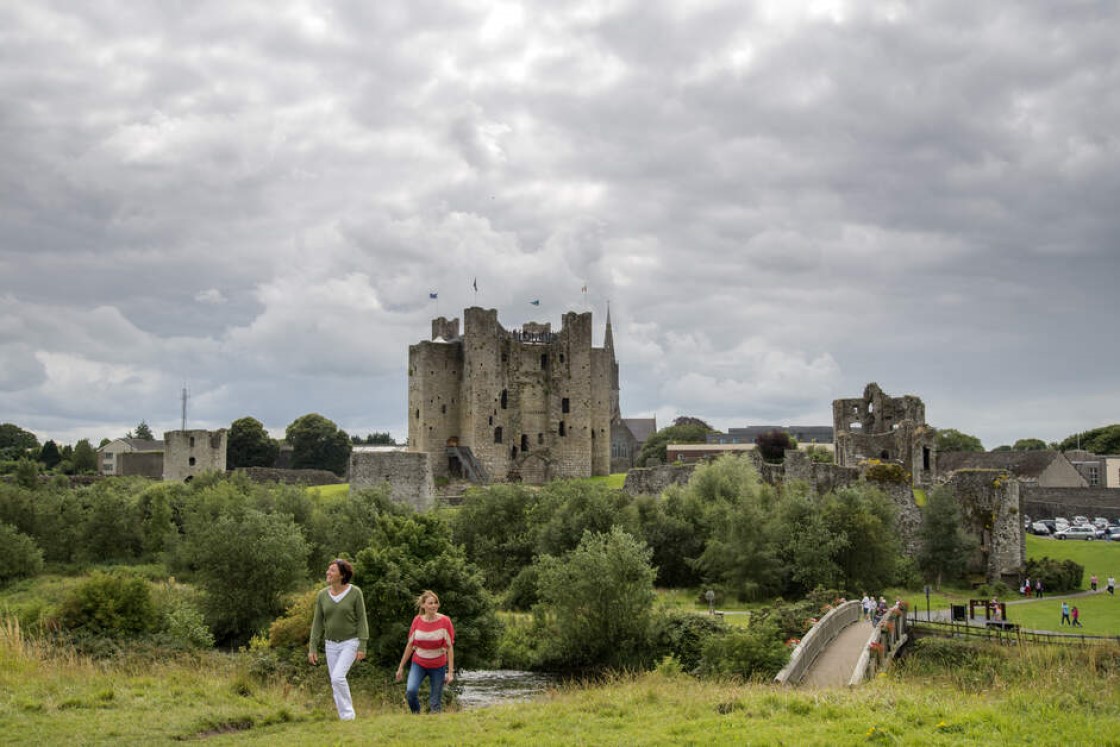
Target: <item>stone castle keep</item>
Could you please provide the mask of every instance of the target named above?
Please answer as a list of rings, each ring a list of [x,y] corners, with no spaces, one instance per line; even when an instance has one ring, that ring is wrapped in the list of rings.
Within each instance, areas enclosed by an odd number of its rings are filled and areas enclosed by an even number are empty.
[[[610,474],[612,434],[623,427],[619,410],[619,378],[608,311],[603,348],[592,346],[592,313],[564,313],[560,332],[552,332],[551,324],[525,323],[520,330],[506,330],[499,324],[496,309],[466,308],[461,335],[458,319],[436,318],[432,323],[432,338],[409,347],[408,390],[408,450],[429,454],[434,478],[466,478],[484,482],[521,481],[538,484],[553,480]]]

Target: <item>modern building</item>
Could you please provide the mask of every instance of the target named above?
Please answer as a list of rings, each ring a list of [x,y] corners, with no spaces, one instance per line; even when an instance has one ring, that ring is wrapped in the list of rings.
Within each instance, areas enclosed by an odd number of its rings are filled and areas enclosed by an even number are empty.
[[[162,477],[164,456],[166,445],[163,440],[128,438],[118,438],[97,449],[99,473],[108,476],[144,476],[158,479]]]
[[[1012,474],[1021,484],[1033,487],[1056,488],[1089,487],[1088,482],[1079,471],[1062,452],[1047,450],[1030,451],[952,452],[943,452],[938,455],[938,467],[941,474],[946,475],[959,470],[985,469],[990,470],[1005,470]]]

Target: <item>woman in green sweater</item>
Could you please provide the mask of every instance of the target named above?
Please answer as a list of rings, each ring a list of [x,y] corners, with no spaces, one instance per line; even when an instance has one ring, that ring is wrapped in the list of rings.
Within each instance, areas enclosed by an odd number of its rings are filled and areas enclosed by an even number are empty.
[[[329,564],[326,574],[328,587],[319,592],[315,602],[308,658],[310,665],[318,664],[318,651],[325,638],[326,659],[336,707],[341,720],[353,720],[355,716],[349,687],[346,677],[353,663],[364,659],[369,635],[365,604],[361,589],[350,583],[353,573],[352,564],[342,559],[336,559]]]

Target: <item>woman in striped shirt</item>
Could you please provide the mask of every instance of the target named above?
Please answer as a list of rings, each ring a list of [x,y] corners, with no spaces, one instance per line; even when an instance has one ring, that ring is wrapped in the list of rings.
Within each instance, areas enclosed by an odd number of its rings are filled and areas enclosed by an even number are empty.
[[[419,613],[412,621],[406,646],[395,678],[399,682],[403,677],[405,663],[412,659],[406,687],[406,697],[411,713],[420,713],[419,689],[424,677],[430,677],[430,712],[440,712],[443,684],[454,681],[454,628],[449,617],[438,612],[440,603],[437,595],[428,589],[421,593],[416,602]]]

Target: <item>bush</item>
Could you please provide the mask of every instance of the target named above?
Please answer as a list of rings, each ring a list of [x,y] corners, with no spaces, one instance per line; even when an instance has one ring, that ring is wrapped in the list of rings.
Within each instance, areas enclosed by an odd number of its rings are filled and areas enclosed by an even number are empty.
[[[779,638],[776,625],[763,623],[755,623],[745,631],[709,637],[703,646],[700,670],[700,675],[711,677],[729,676],[746,679],[765,680],[772,679],[788,661],[790,651]]]
[[[700,665],[704,646],[712,636],[726,633],[728,629],[725,623],[715,616],[675,611],[656,616],[653,623],[652,644],[655,658],[662,659],[670,657],[685,671],[695,671]]]
[[[269,646],[274,649],[296,649],[306,652],[310,637],[310,633],[314,616],[314,606],[318,593],[317,589],[296,596],[282,616],[273,621],[269,628]]]
[[[157,610],[153,602],[148,582],[138,577],[95,572],[92,576],[70,591],[63,600],[61,611],[61,622],[64,627],[72,631],[105,636],[134,636],[150,631],[156,627],[158,620]]]
[[[563,558],[545,556],[541,561],[540,591],[542,608],[548,611],[554,634],[547,638],[553,646],[550,657],[556,666],[570,668],[597,667],[635,667],[650,663],[652,653],[648,644],[652,617],[654,569],[649,564],[650,550],[617,526],[606,534],[585,533],[577,548]]]
[[[1025,575],[1033,580],[1042,579],[1045,593],[1057,593],[1080,590],[1084,574],[1084,567],[1070,559],[1060,561],[1047,557],[1039,559],[1028,559],[1025,568]]]
[[[0,523],[0,585],[16,579],[35,576],[42,570],[43,562],[43,553],[32,539],[8,524]]]
[[[196,602],[194,594],[184,587],[177,587],[170,583],[158,590],[153,597],[160,617],[159,632],[169,638],[172,645],[188,649],[202,649],[214,647],[214,639]]]
[[[865,479],[870,482],[884,484],[910,484],[912,479],[910,474],[905,468],[898,464],[890,463],[874,463],[866,468],[864,475]]]
[[[523,567],[513,579],[503,598],[503,607],[508,610],[529,611],[539,600],[538,588],[540,573],[539,566],[534,563]]]

